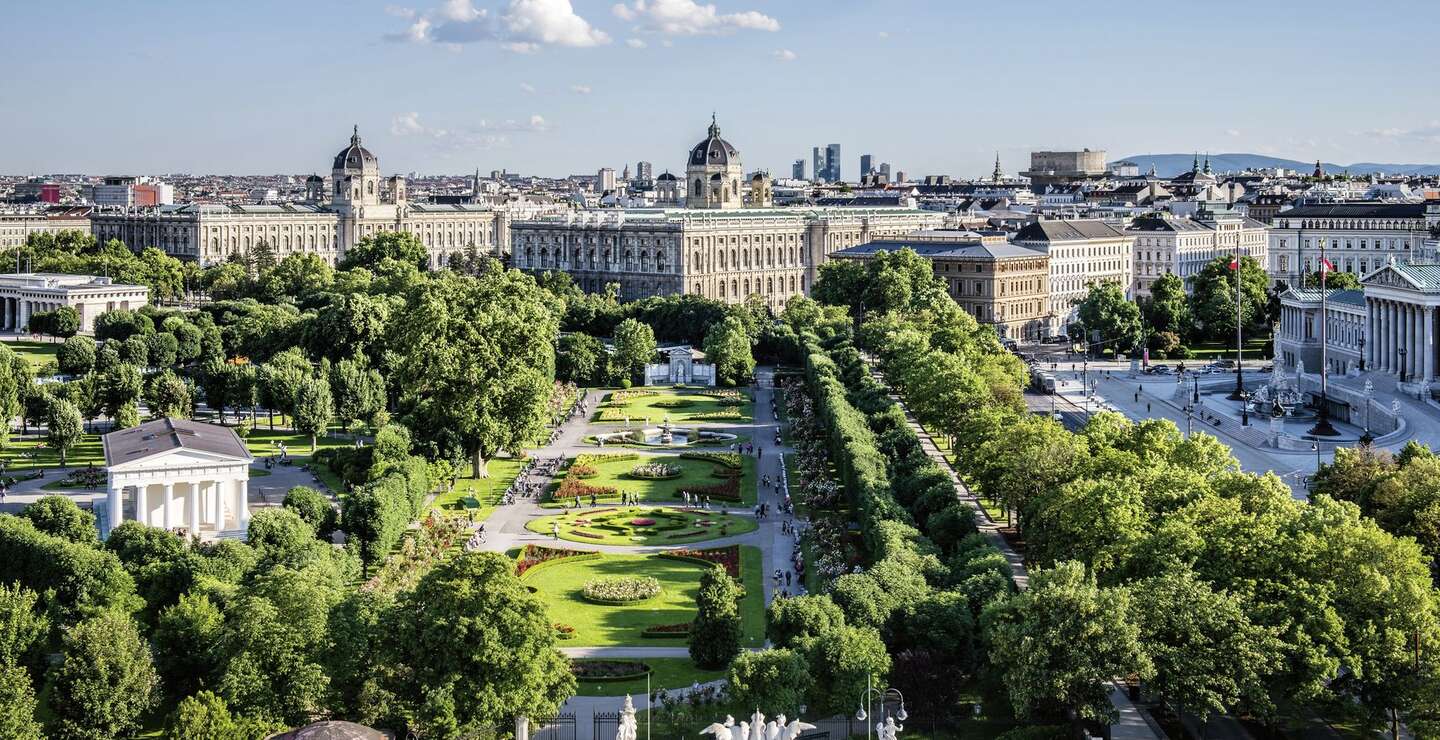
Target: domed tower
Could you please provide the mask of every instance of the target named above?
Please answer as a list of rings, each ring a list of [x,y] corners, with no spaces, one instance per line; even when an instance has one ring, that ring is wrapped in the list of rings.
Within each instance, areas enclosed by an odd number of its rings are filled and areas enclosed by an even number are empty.
[[[684,187],[677,176],[666,171],[655,179],[656,197],[657,203],[664,205],[679,205],[684,199]]]
[[[688,208],[719,209],[737,209],[743,207],[743,196],[741,190],[743,175],[741,160],[737,150],[720,136],[718,125],[713,116],[707,137],[696,145],[691,151],[688,159],[686,180],[687,184],[686,203]]]
[[[753,174],[750,183],[750,206],[755,207],[773,207],[773,193],[770,179],[767,172],[758,171]]]
[[[325,197],[324,180],[317,174],[313,174],[305,180],[305,200],[310,203],[316,204],[324,202]]]
[[[336,155],[333,163],[332,178],[334,193],[333,201],[336,206],[353,206],[376,205],[381,202],[381,181],[377,158],[361,145],[361,139],[356,125],[349,144]]]

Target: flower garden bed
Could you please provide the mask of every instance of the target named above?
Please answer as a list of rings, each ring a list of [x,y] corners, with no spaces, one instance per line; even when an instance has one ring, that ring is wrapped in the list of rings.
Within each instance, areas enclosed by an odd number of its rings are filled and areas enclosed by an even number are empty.
[[[602,508],[571,510],[566,513],[536,518],[526,524],[528,530],[544,535],[553,535],[558,523],[560,537],[569,541],[624,545],[682,544],[748,533],[757,527],[752,518],[728,514],[713,509],[657,507]]]
[[[619,502],[619,494],[624,493],[631,497],[631,502],[675,503],[688,490],[711,496],[712,504],[730,505],[755,501],[755,458],[720,450],[700,451],[673,454],[640,454],[629,452],[579,454],[570,462],[569,467],[595,468],[597,474],[584,478],[563,473],[558,477],[541,507],[551,509],[572,508],[577,497],[584,506],[593,494],[599,503],[609,506]],[[648,469],[648,465],[660,465],[679,470],[678,476],[649,478],[633,475],[637,468],[642,475],[648,472],[659,473],[661,468]]]
[[[737,421],[749,418],[737,407],[730,407],[711,411],[689,414],[687,418],[692,421]]]
[[[740,485],[740,476],[728,476],[722,483],[707,485],[695,485],[683,487],[676,490],[676,496],[680,497],[683,493],[689,493],[694,497],[703,500],[706,496],[714,500],[734,502],[739,502],[743,500]]]
[[[679,549],[659,553],[658,557],[688,561],[693,561],[706,564],[718,564],[725,568],[726,572],[733,578],[739,579],[741,575],[741,553],[739,544],[724,547],[701,549]]]
[[[632,660],[573,660],[570,668],[578,681],[620,681],[642,679],[651,672],[650,666],[643,662]]]
[[[638,465],[630,470],[629,475],[634,478],[645,480],[669,480],[679,478],[684,475],[684,470],[679,466],[661,462]]]
[[[638,390],[623,390],[611,392],[606,400],[614,402],[623,402],[635,399],[659,395],[659,391],[649,390]]]
[[[704,451],[686,452],[679,454],[682,458],[708,461],[729,469],[739,470],[743,469],[743,458],[740,453],[732,452]]]
[[[555,548],[531,544],[527,544],[521,551],[516,560],[515,576],[519,577],[541,565],[568,558],[592,559],[598,557],[598,553],[561,548]]]
[[[649,405],[655,408],[666,409],[678,409],[690,407],[696,405],[696,401],[690,399],[680,398],[670,399],[660,400],[653,402]]]
[[[558,622],[553,625],[556,632],[556,638],[560,640],[571,640],[576,638],[576,631],[573,626]]]
[[[595,579],[585,583],[581,593],[587,602],[605,605],[628,605],[648,601],[660,595],[663,590],[658,580],[648,576],[637,576],[633,577],[616,577]]]
[[[658,639],[688,637],[691,631],[692,622],[685,622],[681,623],[654,625],[644,628],[641,633],[641,638]]]

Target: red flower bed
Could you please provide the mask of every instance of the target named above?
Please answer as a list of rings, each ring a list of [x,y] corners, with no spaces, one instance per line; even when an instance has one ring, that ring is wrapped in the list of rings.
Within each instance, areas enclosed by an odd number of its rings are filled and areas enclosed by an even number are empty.
[[[516,577],[521,576],[529,569],[543,562],[588,554],[582,551],[548,547],[530,544],[525,546],[516,564]]]
[[[656,523],[656,519],[646,518],[637,518],[629,520],[629,524],[632,526],[643,527],[652,526]]]
[[[567,477],[562,482],[558,489],[552,494],[552,498],[557,500],[573,498],[586,498],[592,495],[599,496],[614,496],[617,492],[617,488],[606,486],[593,486],[585,483],[574,477]]]
[[[720,548],[696,549],[679,549],[668,551],[671,555],[702,560],[721,565],[732,578],[740,579],[740,565],[741,553],[739,545],[732,545]]]
[[[697,486],[685,487],[677,490],[676,495],[678,496],[685,492],[689,493],[693,496],[703,497],[708,496],[714,499],[733,501],[738,502],[742,500],[739,477],[726,478],[723,483],[705,486]]]

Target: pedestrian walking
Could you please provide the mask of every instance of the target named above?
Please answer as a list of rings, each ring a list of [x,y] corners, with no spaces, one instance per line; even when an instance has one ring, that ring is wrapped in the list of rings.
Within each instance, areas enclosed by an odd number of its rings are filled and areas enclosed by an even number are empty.
[[[559,527],[558,522],[552,522],[552,539],[558,539],[559,531]]]
[[[1151,403],[1147,401],[1146,409],[1147,407],[1147,413],[1148,415],[1151,411]]]
[[[791,571],[785,571],[785,581],[787,589],[791,585],[792,575]]]

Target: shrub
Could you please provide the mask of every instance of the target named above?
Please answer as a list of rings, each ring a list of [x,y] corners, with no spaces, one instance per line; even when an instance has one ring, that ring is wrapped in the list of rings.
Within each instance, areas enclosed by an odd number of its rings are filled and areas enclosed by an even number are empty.
[[[673,624],[653,625],[645,628],[640,635],[644,638],[667,638],[686,637],[690,634],[692,623],[686,622]]]
[[[690,633],[689,650],[692,659],[698,667],[705,669],[716,669],[728,665],[741,650],[741,619],[737,602],[741,592],[734,580],[719,566],[712,566],[702,577],[697,598],[698,611]]]
[[[709,497],[715,499],[738,502],[743,500],[740,488],[740,477],[729,477],[723,483],[705,486],[681,486],[674,494],[678,497],[687,492],[696,497]]]
[[[577,680],[584,681],[621,681],[643,678],[651,672],[650,666],[640,661],[628,660],[577,660],[572,662],[571,669]]]
[[[659,580],[648,576],[637,576],[633,577],[618,577],[594,579],[585,583],[581,593],[587,601],[603,604],[626,604],[646,601],[659,595],[662,590]]]
[[[1171,355],[1176,359],[1188,359],[1192,357],[1191,351],[1186,345],[1181,345],[1176,347]]]
[[[730,452],[704,451],[680,453],[681,458],[704,460],[731,469],[741,469],[743,465],[743,460],[740,453]]]
[[[737,579],[741,578],[741,551],[739,545],[731,545],[727,547],[703,549],[679,549],[657,553],[661,558],[695,562],[707,565],[721,565],[731,577]],[[689,536],[692,532],[686,532],[676,536]]]
[[[557,639],[564,640],[575,639],[576,633],[574,626],[558,622],[553,625],[555,629]]]
[[[580,478],[590,478],[598,475],[598,470],[592,466],[584,464],[574,463],[568,469],[568,475]]]
[[[683,469],[679,466],[661,462],[655,462],[636,466],[629,471],[632,477],[649,480],[665,480],[677,478],[683,475]]]
[[[597,496],[612,496],[617,494],[617,488],[609,486],[594,486],[584,483],[575,477],[566,477],[561,484],[552,494],[552,498],[556,500],[575,498],[586,498],[592,495]]]

